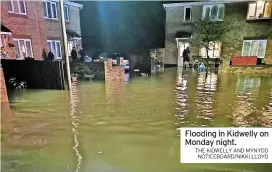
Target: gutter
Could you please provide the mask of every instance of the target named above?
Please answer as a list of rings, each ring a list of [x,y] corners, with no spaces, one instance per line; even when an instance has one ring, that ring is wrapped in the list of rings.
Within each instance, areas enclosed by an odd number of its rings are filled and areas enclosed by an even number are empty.
[[[77,7],[81,10],[83,9],[83,4],[81,4],[69,1],[70,0],[64,0],[64,4],[67,5]],[[50,1],[57,2],[58,2],[59,4],[60,0],[52,0]],[[42,0],[45,2],[47,2],[47,0]]]
[[[204,5],[209,5],[217,3],[225,3],[223,4],[232,3],[247,2],[251,2],[251,0],[209,0],[211,1],[194,2],[174,3],[167,4],[163,4],[164,9],[168,8],[177,7],[191,6]]]

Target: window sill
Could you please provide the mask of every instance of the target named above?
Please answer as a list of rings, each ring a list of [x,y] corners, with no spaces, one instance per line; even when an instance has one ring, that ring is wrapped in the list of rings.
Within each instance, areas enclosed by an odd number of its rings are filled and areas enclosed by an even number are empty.
[[[59,22],[59,20],[54,18],[48,18],[44,17],[45,21],[48,22]]]
[[[12,11],[8,11],[8,13],[13,14],[19,15],[23,15],[26,16],[28,14],[26,13],[17,13]]]
[[[247,21],[257,21],[260,20],[258,21],[265,20],[271,20],[272,18],[270,17],[265,17],[259,18],[255,17],[257,18],[247,18]]]
[[[202,20],[206,20],[216,22],[221,22],[225,20],[223,19],[206,19],[202,18]]]
[[[17,17],[24,18],[28,18],[28,15],[26,14],[17,13],[9,12],[9,16],[12,17]]]

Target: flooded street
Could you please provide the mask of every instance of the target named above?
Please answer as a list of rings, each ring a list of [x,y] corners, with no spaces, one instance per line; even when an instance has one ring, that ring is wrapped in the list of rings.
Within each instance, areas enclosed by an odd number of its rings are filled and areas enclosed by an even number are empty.
[[[190,70],[182,72],[180,68],[166,69],[164,74],[147,78],[131,78],[125,83],[113,83],[107,87],[104,82],[80,82],[73,89],[72,98],[70,102],[68,91],[24,90],[14,92],[10,98],[11,114],[5,114],[2,118],[2,172],[147,172],[267,172],[272,168],[272,164],[180,164],[179,127],[200,127],[261,126],[272,127],[272,77],[256,75],[251,76],[209,73],[198,74],[194,71]]]

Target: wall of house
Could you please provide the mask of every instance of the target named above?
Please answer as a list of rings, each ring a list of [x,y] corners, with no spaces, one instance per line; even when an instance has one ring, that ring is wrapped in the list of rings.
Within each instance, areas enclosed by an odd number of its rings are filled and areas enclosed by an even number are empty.
[[[80,35],[81,35],[81,30],[80,19],[79,21],[80,17],[80,9],[78,7],[70,6],[69,7],[69,13],[70,21],[65,23],[67,24],[66,25],[67,29],[73,30],[74,31]],[[80,40],[77,42],[76,51],[79,51],[82,47],[82,41]]]
[[[80,11],[78,7],[70,6],[69,7],[69,13],[70,21],[65,23],[67,24],[66,25],[67,29],[70,29],[81,35],[81,31],[80,20],[79,21],[80,17]]]
[[[229,61],[232,56],[241,56],[242,54],[242,47],[243,41],[245,37],[267,37],[272,36],[272,22],[270,21],[260,21],[262,20],[248,21],[246,20],[248,7],[248,3],[237,3],[233,4],[226,4],[225,7],[225,20],[227,21],[231,21],[236,20],[239,27],[237,30],[233,30],[227,34],[235,38],[235,42],[237,45],[235,46],[231,45],[227,45],[227,44],[223,42],[221,55],[225,60]],[[266,47],[266,53],[265,60],[270,63],[267,64],[272,64],[272,50],[271,43],[268,39],[268,43]]]
[[[166,18],[165,43],[165,64],[177,64],[178,62],[177,55],[178,57],[178,49],[176,43],[175,36],[176,32],[181,31],[191,31],[191,23],[187,23],[183,22],[184,16],[184,7],[174,7],[170,8],[166,8]],[[193,6],[192,9],[192,21],[196,20],[200,18],[202,14],[202,6]],[[198,52],[195,47],[191,47],[191,54],[193,55],[198,53]]]
[[[61,42],[61,51],[63,59],[65,56],[64,52],[63,37],[62,27],[60,11],[60,5],[61,4],[57,3],[57,8],[58,20],[52,19],[48,19],[43,17],[44,23],[45,23],[46,31],[46,42],[47,44],[47,40],[57,40]],[[49,51],[48,47],[46,48],[47,52]]]
[[[222,45],[221,56],[228,61],[233,55],[237,56],[241,56],[242,50],[242,45],[244,37],[256,37],[265,35],[267,36],[272,34],[272,22],[266,22],[258,20],[254,21],[246,21],[248,6],[248,2],[240,2],[238,3],[225,4],[225,16],[224,20],[231,20],[231,21],[235,19],[239,24],[239,28],[229,33],[231,36],[235,35],[236,47],[230,46],[223,42]],[[175,33],[178,31],[191,31],[191,23],[183,23],[184,13],[184,7],[173,7],[171,8],[166,8],[166,22],[165,45],[166,51],[165,64],[177,64],[177,58],[178,52],[175,39]],[[197,6],[192,6],[192,21],[196,20],[201,19],[202,13],[202,5]],[[266,57],[265,55],[266,61],[270,64],[272,64],[272,53],[271,40],[269,40],[266,51]],[[191,48],[191,55],[199,55],[198,48],[192,45]]]
[[[13,32],[13,38],[31,39],[33,55],[35,59],[40,60],[42,59],[42,50],[47,47],[45,34],[44,34],[46,29],[44,24],[43,21],[43,14],[42,3],[39,1],[26,1],[26,3],[27,15],[23,15],[10,13],[8,11],[8,6],[7,1],[1,1],[1,22]]]
[[[268,39],[267,46],[265,57],[266,64],[272,64],[272,36]]]

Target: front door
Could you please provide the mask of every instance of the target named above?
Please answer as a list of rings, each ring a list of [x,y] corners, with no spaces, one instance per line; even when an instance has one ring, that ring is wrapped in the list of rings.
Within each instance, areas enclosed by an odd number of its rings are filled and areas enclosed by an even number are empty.
[[[183,56],[182,55],[184,50],[188,47],[189,47],[189,42],[187,41],[181,41],[183,42],[179,42],[178,45],[178,67],[182,67],[183,65]]]

